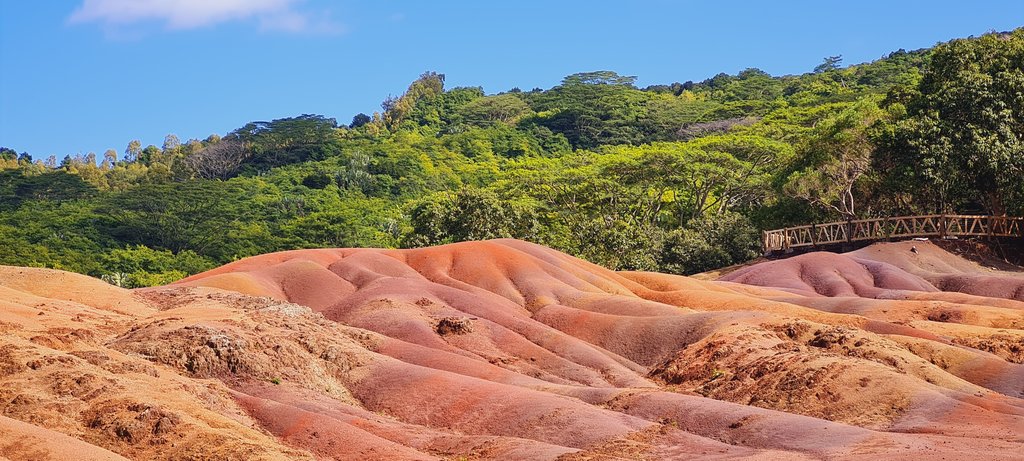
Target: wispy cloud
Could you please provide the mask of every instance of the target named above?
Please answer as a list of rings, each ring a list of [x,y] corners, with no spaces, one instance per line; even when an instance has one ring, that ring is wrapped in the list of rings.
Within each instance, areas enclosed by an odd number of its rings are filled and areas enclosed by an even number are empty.
[[[254,21],[260,29],[298,33],[338,33],[343,31],[341,25],[331,20],[329,13],[313,14],[296,8],[300,0],[85,0],[68,18],[69,23],[100,23],[108,32],[119,27],[154,21],[163,23],[167,30],[183,30],[209,26],[231,21]]]

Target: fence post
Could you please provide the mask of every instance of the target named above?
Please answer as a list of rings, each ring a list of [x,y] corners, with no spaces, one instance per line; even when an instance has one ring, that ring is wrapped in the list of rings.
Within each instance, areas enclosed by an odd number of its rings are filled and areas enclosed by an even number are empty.
[[[940,239],[945,239],[947,230],[947,222],[946,213],[941,213],[939,219],[939,223]]]

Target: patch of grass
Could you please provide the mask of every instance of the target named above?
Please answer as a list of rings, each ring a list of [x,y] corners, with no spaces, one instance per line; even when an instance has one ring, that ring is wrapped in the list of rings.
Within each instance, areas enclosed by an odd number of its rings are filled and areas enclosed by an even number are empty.
[[[677,420],[674,419],[664,418],[659,421],[660,425],[661,424],[669,427],[678,429],[679,428],[679,424]]]

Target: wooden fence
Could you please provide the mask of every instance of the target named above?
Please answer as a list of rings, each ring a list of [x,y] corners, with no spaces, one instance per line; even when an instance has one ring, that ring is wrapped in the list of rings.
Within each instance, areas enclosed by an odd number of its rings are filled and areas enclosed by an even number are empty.
[[[876,240],[901,239],[919,237],[977,236],[1000,237],[1024,237],[1024,217],[964,215],[949,215],[941,214],[867,219],[814,224],[767,231],[763,232],[763,247],[766,254],[775,251],[789,251],[795,249]]]

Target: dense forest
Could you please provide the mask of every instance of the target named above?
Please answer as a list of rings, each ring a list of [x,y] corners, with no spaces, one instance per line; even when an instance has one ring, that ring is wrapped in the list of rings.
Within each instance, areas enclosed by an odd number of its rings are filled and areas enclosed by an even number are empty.
[[[246,256],[287,249],[321,247],[412,247],[509,236],[544,244],[611,268],[693,273],[750,259],[758,254],[760,230],[813,221],[931,212],[979,212],[1018,215],[1024,208],[1024,29],[941,43],[932,49],[894,52],[874,62],[843,67],[841,56],[830,57],[806,75],[775,77],[755,68],[698,82],[636,87],[635,78],[605,71],[569,75],[554,88],[486,94],[481,87],[445,88],[444,74],[425,72],[401,96],[386,98],[379,113],[355,115],[348,124],[320,115],[252,122],[229,133],[185,142],[170,134],[160,147],[130,141],[124,151],[41,159],[7,148],[0,149],[0,264],[51,267],[93,275],[129,288],[161,284]]]

